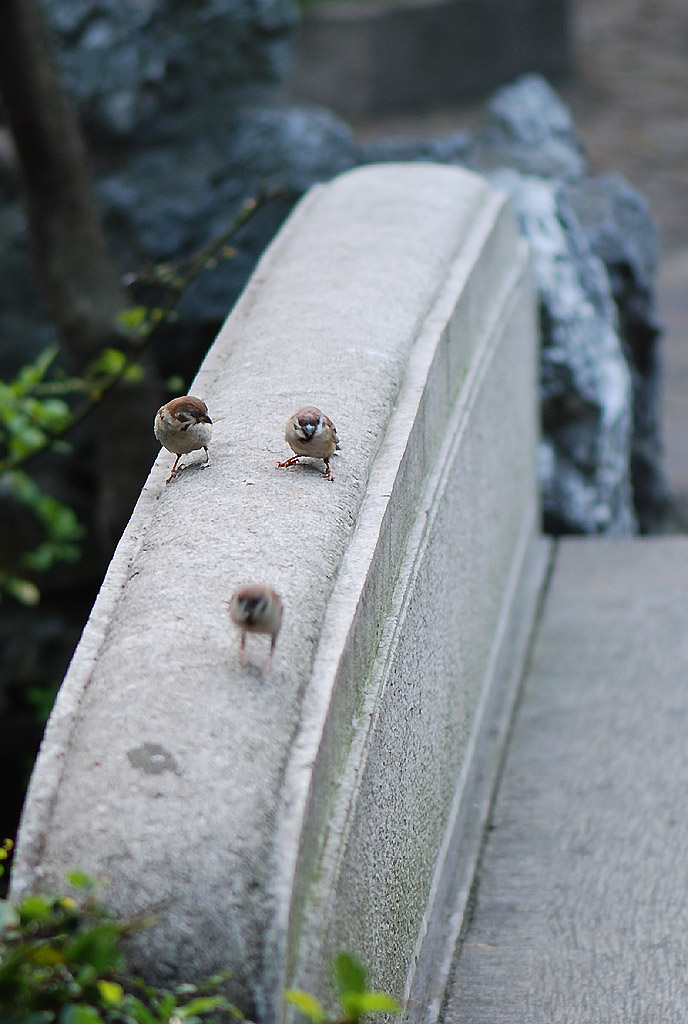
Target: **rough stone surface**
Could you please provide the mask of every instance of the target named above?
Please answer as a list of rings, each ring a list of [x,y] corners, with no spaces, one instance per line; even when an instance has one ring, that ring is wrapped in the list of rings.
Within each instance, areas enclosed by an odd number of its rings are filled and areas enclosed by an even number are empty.
[[[545,526],[551,532],[631,534],[637,531],[630,477],[632,418],[631,377],[617,330],[617,315],[608,278],[601,260],[595,255],[556,183],[503,171],[491,178],[510,193],[531,248],[534,278],[540,294],[541,354],[540,398],[544,431],[540,446],[540,470]]]
[[[668,494],[661,464],[659,391],[660,370],[655,303],[658,240],[656,228],[643,197],[619,176],[588,177],[584,151],[568,111],[547,83],[537,76],[525,76],[494,94],[477,128],[415,145],[408,140],[385,140],[369,146],[365,159],[428,159],[464,165],[483,173],[510,192],[519,214],[522,229],[532,248],[541,305],[543,446],[540,475],[544,494],[545,527],[554,533],[629,533],[661,529]]]
[[[564,194],[593,249],[605,265],[619,316],[619,330],[632,380],[633,430],[631,444],[631,481],[636,512],[641,530],[646,533],[661,530],[665,518],[668,488],[662,466],[661,417],[661,356],[659,345],[661,331],[656,308],[656,285],[659,266],[659,241],[657,229],[644,196],[617,174],[607,174],[582,180],[565,188]]]
[[[680,1022],[688,1018],[688,991],[684,983],[688,914],[683,894],[688,886],[686,795],[688,776],[685,739],[687,708],[685,684],[688,649],[684,593],[688,561],[688,541],[684,538],[650,538],[618,540],[567,538],[559,542],[531,664],[516,717],[475,890],[474,912],[458,958],[441,1024],[542,1024],[546,1021],[615,1024],[644,1021]]]
[[[427,917],[462,844],[449,842],[466,791],[466,773],[499,661],[517,678],[537,586],[523,602],[518,581],[529,576],[538,515],[536,488],[536,331],[526,252],[506,198],[470,172],[432,164],[358,169],[309,194],[272,245],[199,372],[192,391],[207,400],[214,422],[211,467],[191,464],[166,487],[172,456],[162,451],[122,539],[54,709],[28,795],[13,874],[13,891],[59,882],[69,867],[109,877],[105,899],[124,915],[154,912],[158,924],[136,940],[136,967],[164,982],[230,968],[229,992],[247,1013],[277,1020],[285,985],[325,986],[333,945],[354,949],[369,964],[376,983],[402,995],[411,991],[422,956]],[[225,602],[236,585],[259,578],[281,592],[286,610],[272,673],[267,671],[267,645],[252,636],[242,665]],[[286,415],[314,401],[335,420],[341,440],[332,484],[309,462],[279,471]],[[520,624],[521,643],[499,660],[515,622]]]
[[[487,103],[484,117],[474,132],[466,164],[482,172],[501,167],[510,167],[526,175],[565,180],[578,180],[586,174],[587,165],[582,146],[570,114],[553,90],[542,77],[535,75],[524,75],[515,82],[498,90]]]
[[[206,124],[216,121],[218,112],[228,113],[237,104],[237,93],[280,82],[290,64],[292,37],[298,20],[295,0],[205,0],[192,6],[178,0],[82,0],[66,5],[59,0],[44,0],[42,5],[59,41],[60,63],[68,86],[78,101],[88,127],[110,142],[121,139],[147,144],[153,139],[197,135],[199,112]]]

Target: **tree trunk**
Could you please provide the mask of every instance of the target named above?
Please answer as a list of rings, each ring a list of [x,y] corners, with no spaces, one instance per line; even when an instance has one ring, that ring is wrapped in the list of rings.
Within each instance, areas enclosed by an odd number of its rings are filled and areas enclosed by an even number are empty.
[[[62,84],[38,0],[0,0],[0,87],[21,165],[33,258],[42,289],[69,356],[81,372],[106,346],[122,347],[116,331],[116,317],[128,304],[114,263],[107,246],[94,199],[89,159],[76,111]],[[100,527],[106,545],[116,541],[128,517],[155,451],[151,427],[157,404],[157,388],[148,374],[144,385],[120,385],[98,406],[93,416],[98,446]]]

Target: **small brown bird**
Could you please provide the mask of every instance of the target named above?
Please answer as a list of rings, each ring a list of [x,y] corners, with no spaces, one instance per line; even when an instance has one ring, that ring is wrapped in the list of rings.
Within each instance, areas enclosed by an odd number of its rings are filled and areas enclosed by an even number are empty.
[[[271,636],[269,664],[271,666],[278,634],[282,625],[283,607],[281,598],[273,589],[257,584],[247,584],[234,591],[228,603],[228,609],[231,620],[241,629],[241,636],[239,657],[243,660],[247,632],[261,633]]]
[[[166,449],[177,456],[170,475],[165,483],[169,483],[180,471],[177,467],[181,455],[203,448],[206,456],[205,467],[211,463],[208,448],[212,433],[212,422],[205,402],[193,396],[181,396],[170,401],[159,409],[155,417],[154,432],[157,439]]]
[[[292,465],[302,456],[322,459],[325,464],[324,479],[334,480],[329,461],[332,455],[340,448],[336,429],[331,420],[315,407],[304,407],[291,416],[285,426],[285,440],[296,454],[283,462],[278,462],[278,469]]]

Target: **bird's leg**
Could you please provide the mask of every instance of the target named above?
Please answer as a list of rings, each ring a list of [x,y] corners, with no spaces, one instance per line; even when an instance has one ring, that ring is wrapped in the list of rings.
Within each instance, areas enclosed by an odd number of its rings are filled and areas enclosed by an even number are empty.
[[[277,468],[284,468],[292,465],[297,462],[297,461],[300,456],[295,455],[285,461],[277,463]]]
[[[277,635],[273,635],[271,639],[270,653],[269,654],[268,669],[271,671],[273,663],[273,658],[277,639]]]
[[[203,468],[207,468],[211,463],[211,459],[209,453],[208,447],[204,445],[205,456],[206,454],[206,460],[203,466]]]
[[[324,460],[325,466],[325,470],[323,474],[323,479],[329,480],[333,482],[334,478],[331,468],[329,464],[329,457]]]
[[[177,469],[177,465],[181,456],[179,453],[176,458],[169,477],[166,482],[167,485],[178,473],[180,471]]]
[[[239,661],[243,663],[245,655],[246,635],[246,631],[242,630],[241,635],[239,653]]]

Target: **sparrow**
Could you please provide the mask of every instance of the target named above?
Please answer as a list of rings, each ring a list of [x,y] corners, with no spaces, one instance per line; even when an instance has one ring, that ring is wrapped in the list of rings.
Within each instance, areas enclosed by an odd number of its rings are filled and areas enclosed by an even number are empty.
[[[228,609],[231,620],[241,629],[239,658],[243,660],[247,632],[261,633],[271,636],[269,663],[271,667],[278,634],[282,625],[283,607],[281,598],[273,589],[257,584],[247,584],[234,591],[228,603]]]
[[[283,462],[278,462],[278,469],[293,465],[302,455],[322,459],[325,464],[324,479],[334,480],[329,461],[334,452],[340,448],[336,429],[331,420],[318,409],[312,406],[307,406],[297,411],[285,424],[285,440],[296,454]]]
[[[177,467],[181,455],[203,448],[206,455],[205,467],[210,464],[208,446],[212,433],[212,422],[205,402],[198,398],[189,395],[173,399],[159,409],[155,417],[154,432],[157,439],[166,449],[177,456],[170,475],[165,483],[169,483],[180,471]]]

